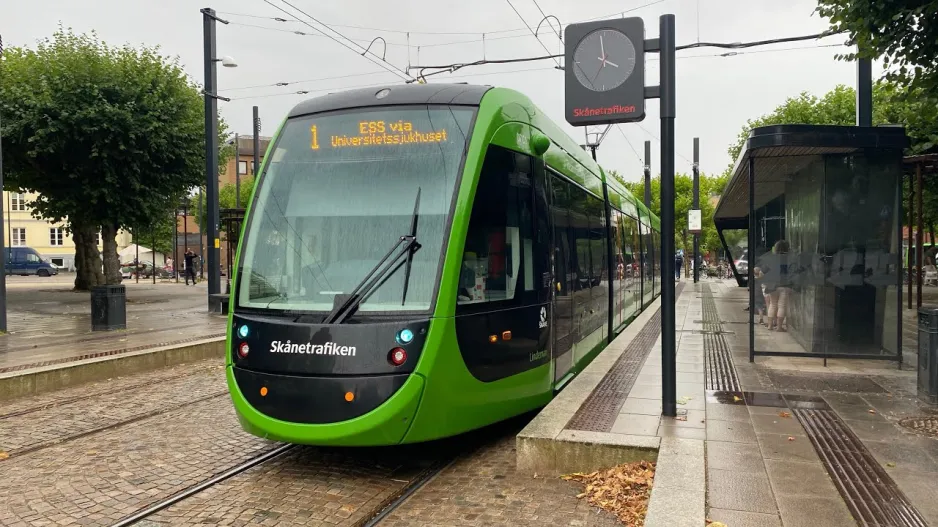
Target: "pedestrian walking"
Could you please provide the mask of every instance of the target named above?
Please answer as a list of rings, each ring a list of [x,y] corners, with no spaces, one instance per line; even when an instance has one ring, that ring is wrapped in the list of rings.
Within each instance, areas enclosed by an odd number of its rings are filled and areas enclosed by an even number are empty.
[[[192,280],[192,285],[196,285],[195,265],[198,257],[191,249],[185,253],[184,257],[185,273],[185,277],[186,285],[189,285],[190,276]]]
[[[674,260],[675,266],[675,279],[678,280],[680,279],[681,268],[683,263],[683,258],[680,251],[675,254]]]

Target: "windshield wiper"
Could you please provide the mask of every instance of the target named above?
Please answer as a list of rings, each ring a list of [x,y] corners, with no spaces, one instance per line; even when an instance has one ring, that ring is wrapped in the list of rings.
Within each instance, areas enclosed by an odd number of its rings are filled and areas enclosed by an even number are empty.
[[[402,306],[406,305],[405,304],[413,258],[413,255],[420,246],[416,242],[410,250],[408,248],[402,296]],[[414,210],[412,217],[410,235],[416,241],[418,214],[421,190],[422,188],[418,187]]]
[[[420,194],[419,187],[411,223],[411,233],[400,237],[387,253],[363,279],[356,286],[349,295],[336,295],[337,300],[345,296],[345,300],[337,304],[324,320],[323,324],[341,324],[356,311],[360,305],[383,281],[388,272],[397,268],[397,264],[403,256],[408,255],[408,257],[421,248],[415,233]],[[405,295],[406,293],[406,280],[409,276],[409,264],[408,266],[408,275],[405,279]]]

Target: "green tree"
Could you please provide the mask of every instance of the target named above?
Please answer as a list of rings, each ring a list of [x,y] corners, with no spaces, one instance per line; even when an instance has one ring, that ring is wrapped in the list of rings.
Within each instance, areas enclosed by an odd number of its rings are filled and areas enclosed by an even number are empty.
[[[237,186],[233,184],[227,184],[220,188],[219,193],[219,209],[232,208],[237,208],[235,203],[240,203],[240,208],[246,208],[251,198],[254,189],[255,181],[254,177],[245,177],[240,180],[240,200],[236,202],[236,192]],[[205,232],[206,226],[207,211],[204,188],[201,194],[202,216],[196,218],[201,232]],[[198,216],[199,198],[199,194],[195,194],[190,197],[189,205],[190,213]]]
[[[896,1],[872,0],[819,0],[816,12],[829,20],[832,31],[844,32],[849,36],[848,44],[857,48],[858,52],[839,55],[842,60],[854,60],[858,57],[867,58],[883,58],[887,68],[886,78],[897,82],[905,88],[922,90],[933,98],[938,96],[938,29],[938,1],[930,0]]]
[[[907,153],[912,154],[933,150],[938,142],[938,106],[933,98],[926,97],[922,88],[907,89],[892,81],[880,81],[874,84],[873,95],[873,124],[898,124],[904,126],[910,139],[910,147]],[[728,152],[735,163],[752,128],[776,124],[855,125],[855,88],[839,85],[821,97],[804,92],[797,97],[789,98],[770,113],[748,121],[742,128],[735,142],[728,147]],[[925,178],[923,214],[926,226],[938,223],[938,178]],[[906,179],[906,190],[903,195],[908,197],[908,187]]]
[[[699,201],[702,221],[702,229],[698,239],[701,253],[718,250],[721,246],[713,221],[714,208],[709,199],[710,195],[717,195],[721,193],[729,178],[725,175],[714,177],[700,173],[700,197]],[[675,244],[677,249],[683,248],[686,254],[692,252],[693,236],[687,232],[688,224],[688,212],[692,208],[693,196],[693,176],[679,173],[675,175]],[[651,179],[651,211],[660,217],[660,175]],[[612,176],[617,178],[635,196],[640,198],[644,196],[644,182],[625,182],[615,171],[611,171]]]
[[[179,197],[203,180],[204,162],[203,105],[199,87],[187,77],[177,61],[160,55],[158,48],[113,47],[101,42],[95,34],[81,35],[60,28],[51,39],[41,40],[34,49],[12,48],[5,51],[5,61],[0,64],[0,112],[4,115],[3,148],[8,190],[36,191],[40,197],[30,204],[35,216],[48,220],[65,222],[76,243],[76,290],[121,280],[115,239],[118,229],[139,226],[141,231],[172,213]],[[99,230],[103,241],[103,261],[95,245]],[[222,121],[219,126],[223,143],[225,126]]]

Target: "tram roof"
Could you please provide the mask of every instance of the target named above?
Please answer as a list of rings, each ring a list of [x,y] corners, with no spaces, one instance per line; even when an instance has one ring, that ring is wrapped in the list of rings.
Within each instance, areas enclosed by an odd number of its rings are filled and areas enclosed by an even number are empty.
[[[444,84],[392,84],[337,92],[300,102],[289,112],[289,118],[316,113],[343,109],[390,105],[429,104],[479,105],[485,93],[492,88],[492,86],[463,84]],[[387,95],[381,98],[376,95],[388,89]]]
[[[756,160],[753,209],[757,209],[784,192],[787,180],[794,174],[803,169],[817,156],[829,154],[846,154],[874,149],[882,152],[892,150],[898,154],[910,144],[903,127],[891,126],[864,127],[824,125],[786,124],[753,128],[735,164],[732,175],[715,209],[714,220],[730,228],[745,228],[749,224],[743,221],[749,216],[749,159]]]

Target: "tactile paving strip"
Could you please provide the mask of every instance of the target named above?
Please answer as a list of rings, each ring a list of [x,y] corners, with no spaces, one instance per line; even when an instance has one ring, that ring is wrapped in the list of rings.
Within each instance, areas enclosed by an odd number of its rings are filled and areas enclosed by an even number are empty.
[[[715,301],[709,284],[702,284],[702,320],[704,337],[703,342],[706,360],[705,364],[707,389],[712,390],[732,392],[739,392],[741,389],[731,353],[725,339]]]
[[[803,409],[793,408],[792,412],[800,421],[826,469],[858,524],[864,526],[927,527],[927,523],[849,427],[831,409]]]
[[[644,362],[661,332],[661,315],[660,308],[635,337],[566,425],[566,429],[585,431],[606,432],[610,431],[630,391],[636,380]],[[675,298],[680,297],[684,284],[680,283],[675,286]]]
[[[160,347],[179,345],[209,339],[225,337],[226,333],[221,333],[165,342],[138,346],[92,353],[73,357],[67,357],[45,361],[2,368],[0,368],[0,374],[66,363],[127,353]]]

